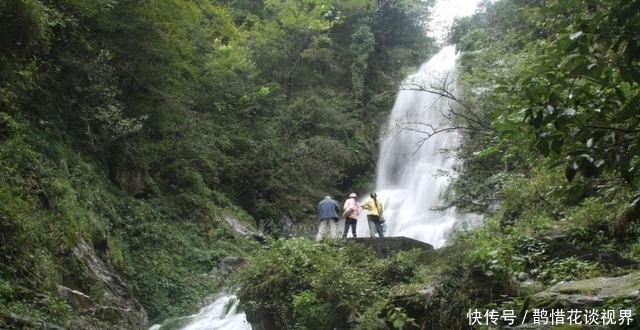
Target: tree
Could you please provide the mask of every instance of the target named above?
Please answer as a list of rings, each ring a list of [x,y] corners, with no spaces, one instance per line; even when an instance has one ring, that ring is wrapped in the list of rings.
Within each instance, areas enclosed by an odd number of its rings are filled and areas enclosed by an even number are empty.
[[[549,156],[558,161],[554,165],[566,164],[566,177],[570,182],[578,172],[587,177],[600,175],[609,172],[615,173],[628,184],[635,185],[638,175],[640,146],[638,142],[640,121],[638,115],[640,95],[640,49],[636,32],[640,26],[639,1],[607,1],[590,4],[577,1],[566,1],[550,7],[557,18],[569,16],[569,20],[558,25],[559,37],[548,45],[539,65],[516,75],[512,79],[499,81],[500,85],[494,92],[506,94],[508,98],[506,106],[496,111],[496,122],[505,136],[522,135],[532,137],[536,148],[545,156]]]

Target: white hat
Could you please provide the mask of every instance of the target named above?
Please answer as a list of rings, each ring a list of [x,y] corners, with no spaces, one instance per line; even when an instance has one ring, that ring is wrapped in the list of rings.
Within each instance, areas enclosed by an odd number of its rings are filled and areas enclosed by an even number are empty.
[[[353,198],[351,197],[356,198],[357,197],[356,193],[354,193],[352,192],[349,196],[349,198]]]

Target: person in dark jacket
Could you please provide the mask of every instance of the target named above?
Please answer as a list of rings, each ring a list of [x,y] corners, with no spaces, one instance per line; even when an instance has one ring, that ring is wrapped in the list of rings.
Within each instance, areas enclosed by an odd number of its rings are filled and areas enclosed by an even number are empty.
[[[330,196],[326,196],[318,205],[318,217],[320,222],[317,236],[316,240],[319,241],[325,236],[333,237],[336,235],[337,223],[339,219],[340,207],[337,201],[332,199]]]

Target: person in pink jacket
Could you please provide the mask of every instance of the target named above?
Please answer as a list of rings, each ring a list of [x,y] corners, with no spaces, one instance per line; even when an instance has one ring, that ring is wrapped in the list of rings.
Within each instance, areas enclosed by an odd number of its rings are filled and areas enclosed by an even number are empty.
[[[346,238],[350,226],[352,226],[352,234],[354,238],[357,237],[356,232],[357,220],[360,210],[360,205],[356,199],[357,195],[354,193],[350,193],[349,197],[345,203],[343,208],[344,210],[343,215],[345,219],[345,226],[342,238]]]

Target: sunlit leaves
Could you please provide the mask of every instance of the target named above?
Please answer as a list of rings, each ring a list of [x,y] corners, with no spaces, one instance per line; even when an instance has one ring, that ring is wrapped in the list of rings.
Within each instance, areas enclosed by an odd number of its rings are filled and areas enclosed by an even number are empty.
[[[336,23],[340,21],[340,12],[335,10],[330,0],[265,0],[264,5],[266,10],[273,13],[278,21],[283,27],[293,29],[306,29],[316,31],[326,30]]]

